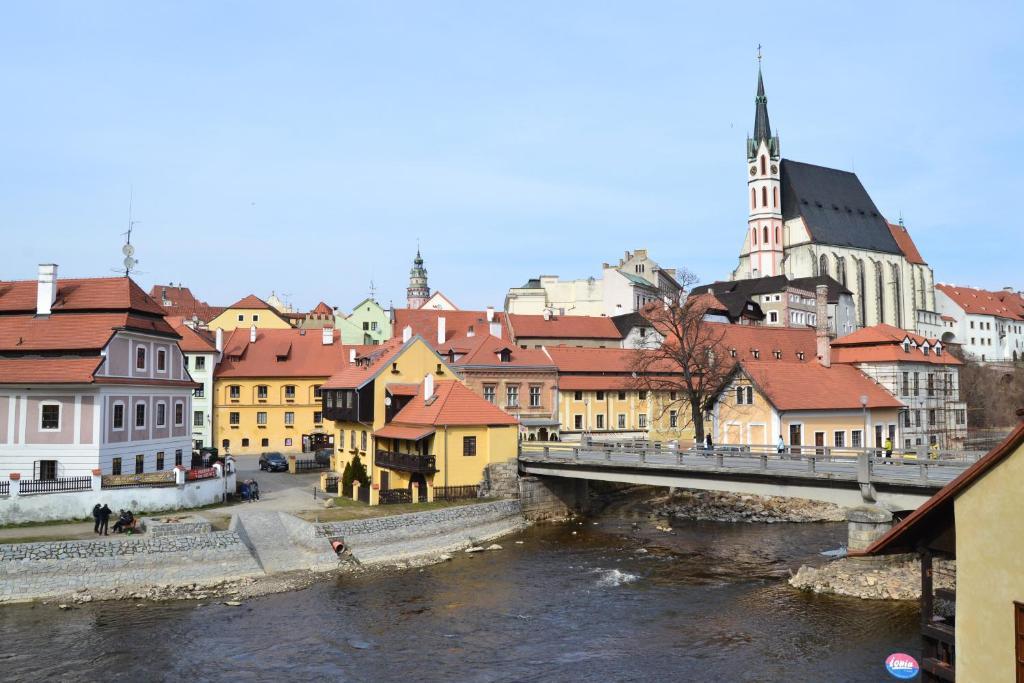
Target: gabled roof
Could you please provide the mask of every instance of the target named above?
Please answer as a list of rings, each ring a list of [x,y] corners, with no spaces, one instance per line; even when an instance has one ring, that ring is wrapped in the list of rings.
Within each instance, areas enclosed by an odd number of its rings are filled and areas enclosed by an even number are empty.
[[[1016,320],[1024,320],[1024,297],[1020,293],[1008,291],[993,291],[940,283],[935,286],[946,295],[967,314],[996,316]]]
[[[888,223],[889,230],[895,240],[901,251],[910,263],[923,265],[927,265],[920,254],[908,231],[904,225]]]
[[[907,362],[928,363],[938,365],[962,365],[961,361],[949,353],[935,353],[935,349],[943,347],[939,339],[929,339],[884,323],[861,329],[855,332],[832,341],[832,361],[836,363]],[[904,340],[910,340],[912,347],[906,352],[902,345]],[[923,351],[924,345],[931,349],[926,356]]]
[[[196,298],[189,288],[178,285],[153,285],[148,295],[163,307],[166,313],[171,316],[179,316],[186,320],[195,317],[204,322],[208,322],[224,311],[224,307],[212,306]]]
[[[814,243],[898,254],[903,253],[892,234],[887,223],[854,173],[783,159],[781,163],[781,195],[783,219],[787,221],[796,218],[802,218]]]
[[[279,311],[266,302],[252,294],[250,294],[231,305],[225,308],[230,309],[245,309],[258,310],[269,309],[280,315]]]
[[[717,296],[734,293],[747,298],[752,298],[757,295],[780,293],[790,287],[812,293],[816,292],[817,285],[824,284],[828,287],[828,302],[834,304],[838,303],[841,294],[851,294],[850,290],[830,276],[817,276],[791,279],[784,275],[779,275],[728,281],[717,281],[713,283],[694,287],[691,291],[691,295],[712,292]]]
[[[432,347],[440,347],[437,343],[438,318],[442,316],[445,320],[445,341],[451,340],[456,337],[464,337],[471,327],[476,335],[488,333],[489,325],[487,318],[487,311],[450,311],[435,309],[410,309],[406,308],[393,310],[394,318],[393,332],[396,337],[401,337],[406,326],[412,327],[412,334],[422,336]],[[506,314],[500,311],[493,311],[493,321],[501,326],[500,338],[510,339]]]
[[[623,336],[611,318],[591,316],[572,316],[552,315],[547,319],[542,315],[507,314],[514,339],[530,338],[543,339],[580,339],[621,341]]]
[[[324,302],[320,301],[310,312],[310,315],[314,315],[333,316],[334,313],[332,308]]]
[[[176,333],[182,337],[178,344],[182,351],[188,353],[216,353],[215,343],[211,335],[207,332],[198,331],[184,324],[183,318],[178,317],[169,317],[167,320]]]
[[[879,555],[914,552],[919,541],[927,542],[954,525],[954,505],[956,498],[1009,457],[1018,451],[1024,443],[1024,422],[1008,435],[1006,439],[941,489],[882,537],[872,544],[860,554],[867,555]]]
[[[132,311],[159,316],[165,315],[164,309],[144,292],[131,278],[119,277],[104,278],[58,278],[56,299],[52,307],[52,312]],[[36,313],[37,280],[0,281],[0,313]]]
[[[361,350],[369,347],[341,345],[338,331],[332,331],[334,342],[328,345],[322,344],[322,332],[293,329],[257,329],[256,343],[249,342],[251,329],[245,328],[235,328],[225,342],[223,356],[215,371],[215,378],[290,377],[329,377],[347,364],[351,349]]]
[[[367,382],[371,381],[382,371],[403,351],[417,340],[423,341],[418,337],[413,337],[406,345],[399,339],[393,338],[380,345],[361,347],[361,351],[356,355],[356,363],[351,363],[346,355],[344,363],[333,372],[323,387],[329,389],[355,389],[364,386]]]
[[[428,304],[435,299],[441,299],[451,306],[453,310],[459,310],[459,307],[452,302],[450,298],[449,298],[440,291],[438,290],[433,292],[424,304],[419,308],[423,309],[432,310],[432,306],[428,308]],[[433,310],[439,310],[438,308]]]
[[[152,317],[124,312],[105,312],[101,313],[71,313],[53,314],[48,317],[39,317],[32,315],[0,315],[0,352],[23,353],[34,351],[82,351],[103,349],[117,330],[130,330],[177,339],[178,336],[162,317]]]
[[[503,426],[518,424],[518,420],[473,392],[460,382],[452,380],[436,381],[434,391],[434,400],[427,403],[423,397],[423,384],[419,386],[416,396],[410,400],[394,418],[390,424],[402,426],[424,425],[437,426],[459,426],[480,425]]]
[[[904,405],[879,385],[855,368],[848,365],[833,365],[827,368],[816,362],[778,362],[770,360],[749,361],[740,361],[739,367],[751,380],[770,403],[778,410],[845,410],[862,408],[861,397],[867,397],[867,408],[900,408]]]
[[[614,316],[610,318],[615,325],[622,337],[625,338],[633,328],[652,328],[653,324],[640,312],[634,312]]]
[[[707,329],[711,339],[720,338],[719,344],[724,353],[732,357],[731,351],[735,350],[737,360],[764,360],[799,361],[802,353],[804,361],[815,361],[817,352],[815,331],[811,328],[796,328],[738,325],[733,325],[722,323],[706,323],[711,326]],[[781,359],[775,359],[775,351],[781,352]]]
[[[545,352],[539,349],[522,349],[502,339],[485,334],[454,340],[452,346],[462,346],[465,350],[463,356],[456,361],[457,366],[534,367],[542,367],[554,370],[554,364]],[[503,350],[509,351],[509,361],[505,362],[500,361],[499,352]]]

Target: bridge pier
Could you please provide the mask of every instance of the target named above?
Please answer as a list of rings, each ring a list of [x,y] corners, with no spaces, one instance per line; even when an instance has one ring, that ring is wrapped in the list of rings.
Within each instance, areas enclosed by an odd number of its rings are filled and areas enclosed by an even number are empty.
[[[879,506],[871,505],[865,505],[847,509],[846,517],[848,524],[848,551],[852,553],[866,549],[872,543],[890,530],[893,523],[893,516],[891,512]]]
[[[576,514],[589,512],[589,487],[587,479],[580,479],[526,475],[519,480],[521,506],[525,517],[531,521],[557,521],[570,518]]]

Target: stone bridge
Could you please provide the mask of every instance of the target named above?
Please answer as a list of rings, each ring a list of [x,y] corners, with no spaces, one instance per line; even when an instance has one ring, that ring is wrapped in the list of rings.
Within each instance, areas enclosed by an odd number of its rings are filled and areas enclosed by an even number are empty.
[[[825,447],[790,447],[779,453],[774,446],[722,446],[711,449],[681,449],[655,442],[591,443],[525,443],[521,444],[519,456],[520,470],[525,474],[553,477],[709,490],[746,494],[796,497],[832,503],[846,507],[875,504],[891,510],[913,510],[973,463],[974,457],[967,454],[945,454],[939,459],[913,458],[903,454],[888,458],[877,449],[840,449]]]

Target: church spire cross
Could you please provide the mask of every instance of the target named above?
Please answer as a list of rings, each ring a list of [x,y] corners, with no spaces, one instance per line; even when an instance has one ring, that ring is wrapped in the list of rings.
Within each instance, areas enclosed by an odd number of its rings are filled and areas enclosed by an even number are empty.
[[[769,152],[772,158],[777,158],[779,154],[778,137],[773,137],[768,113],[767,102],[761,65],[762,61],[762,46],[758,44],[757,52],[758,72],[757,89],[755,99],[755,119],[753,136],[748,140],[748,158],[754,158],[762,140],[768,144]]]

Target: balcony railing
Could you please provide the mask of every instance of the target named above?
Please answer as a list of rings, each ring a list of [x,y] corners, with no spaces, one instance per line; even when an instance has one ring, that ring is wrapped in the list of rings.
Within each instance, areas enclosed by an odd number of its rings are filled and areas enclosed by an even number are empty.
[[[423,473],[431,473],[436,472],[435,455],[423,455],[393,452],[394,451],[377,450],[375,458],[375,466],[384,467],[390,469]]]

